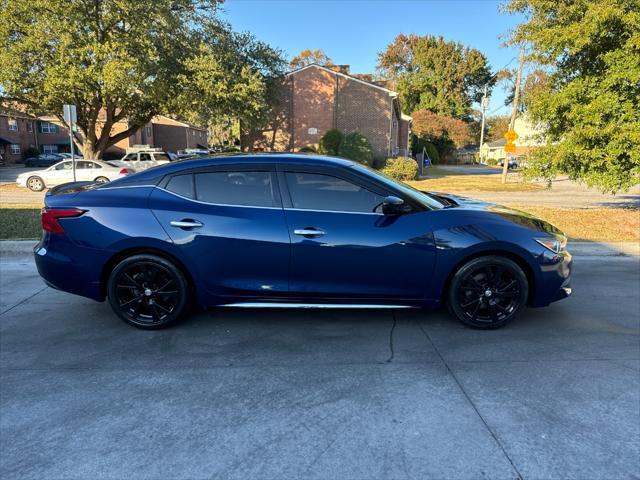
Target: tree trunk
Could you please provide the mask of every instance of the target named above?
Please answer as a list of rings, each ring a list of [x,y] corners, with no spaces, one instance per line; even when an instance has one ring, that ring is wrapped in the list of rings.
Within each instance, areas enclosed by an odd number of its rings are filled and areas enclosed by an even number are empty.
[[[86,141],[82,147],[82,154],[85,159],[94,159],[98,160],[102,158],[103,152],[97,149],[95,144],[91,144],[93,143]]]

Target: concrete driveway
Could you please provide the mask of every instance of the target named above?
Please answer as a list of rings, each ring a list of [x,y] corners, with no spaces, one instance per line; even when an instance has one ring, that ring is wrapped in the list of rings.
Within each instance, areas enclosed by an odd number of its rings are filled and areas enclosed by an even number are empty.
[[[29,258],[5,257],[0,265],[0,478],[268,478],[383,479],[638,478],[640,474],[640,265],[637,258],[576,258],[574,297],[545,309],[529,310],[514,324],[500,331],[484,332],[464,329],[442,312],[428,314],[420,311],[216,311],[200,313],[173,329],[149,333],[128,327],[113,316],[108,306],[43,287]]]

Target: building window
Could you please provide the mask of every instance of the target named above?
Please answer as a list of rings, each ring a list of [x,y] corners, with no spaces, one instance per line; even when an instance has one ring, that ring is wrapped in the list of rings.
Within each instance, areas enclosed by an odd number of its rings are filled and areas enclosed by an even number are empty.
[[[56,125],[50,122],[43,122],[39,125],[41,125],[41,132],[44,133],[56,133],[58,130]]]
[[[147,126],[146,129],[146,134],[147,138],[150,138],[152,135],[152,128],[151,126]]]
[[[195,137],[195,132],[196,134],[195,130],[192,130],[191,132],[193,137],[194,135]]]
[[[8,126],[10,131],[18,131],[18,123],[16,119],[9,118],[8,121]]]
[[[10,150],[11,154],[18,155],[22,154],[21,153],[21,148],[19,144],[11,144],[10,146]]]
[[[43,144],[42,147],[42,152],[46,154],[53,154],[58,152],[58,147],[57,145]]]
[[[26,122],[27,126],[27,131],[29,132],[33,132],[33,122],[29,121]]]

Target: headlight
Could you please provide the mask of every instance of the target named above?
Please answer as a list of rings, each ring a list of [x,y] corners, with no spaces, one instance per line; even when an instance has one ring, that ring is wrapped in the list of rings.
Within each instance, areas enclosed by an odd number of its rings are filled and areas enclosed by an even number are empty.
[[[557,254],[566,248],[567,242],[566,236],[562,235],[556,235],[552,238],[548,237],[542,238],[537,238],[534,240],[546,248]]]

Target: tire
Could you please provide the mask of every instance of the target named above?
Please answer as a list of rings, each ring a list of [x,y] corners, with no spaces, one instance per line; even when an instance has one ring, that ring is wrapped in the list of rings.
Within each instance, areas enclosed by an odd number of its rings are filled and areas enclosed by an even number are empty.
[[[486,256],[473,259],[464,265],[456,272],[451,281],[447,293],[447,304],[451,312],[460,322],[469,327],[480,329],[493,329],[502,327],[512,321],[526,305],[528,293],[528,283],[527,278],[520,266],[511,260],[500,256]]]
[[[110,181],[107,177],[103,176],[96,177],[94,181],[98,183],[106,183]]]
[[[171,262],[157,255],[145,254],[138,254],[127,258],[118,263],[109,275],[107,288],[109,302],[114,312],[126,323],[137,328],[148,330],[154,330],[164,328],[182,319],[187,315],[190,304],[190,286],[183,272]]]
[[[45,186],[45,184],[41,177],[37,176],[33,176],[29,177],[26,183],[27,187],[28,188],[32,191],[37,192],[44,190]]]

